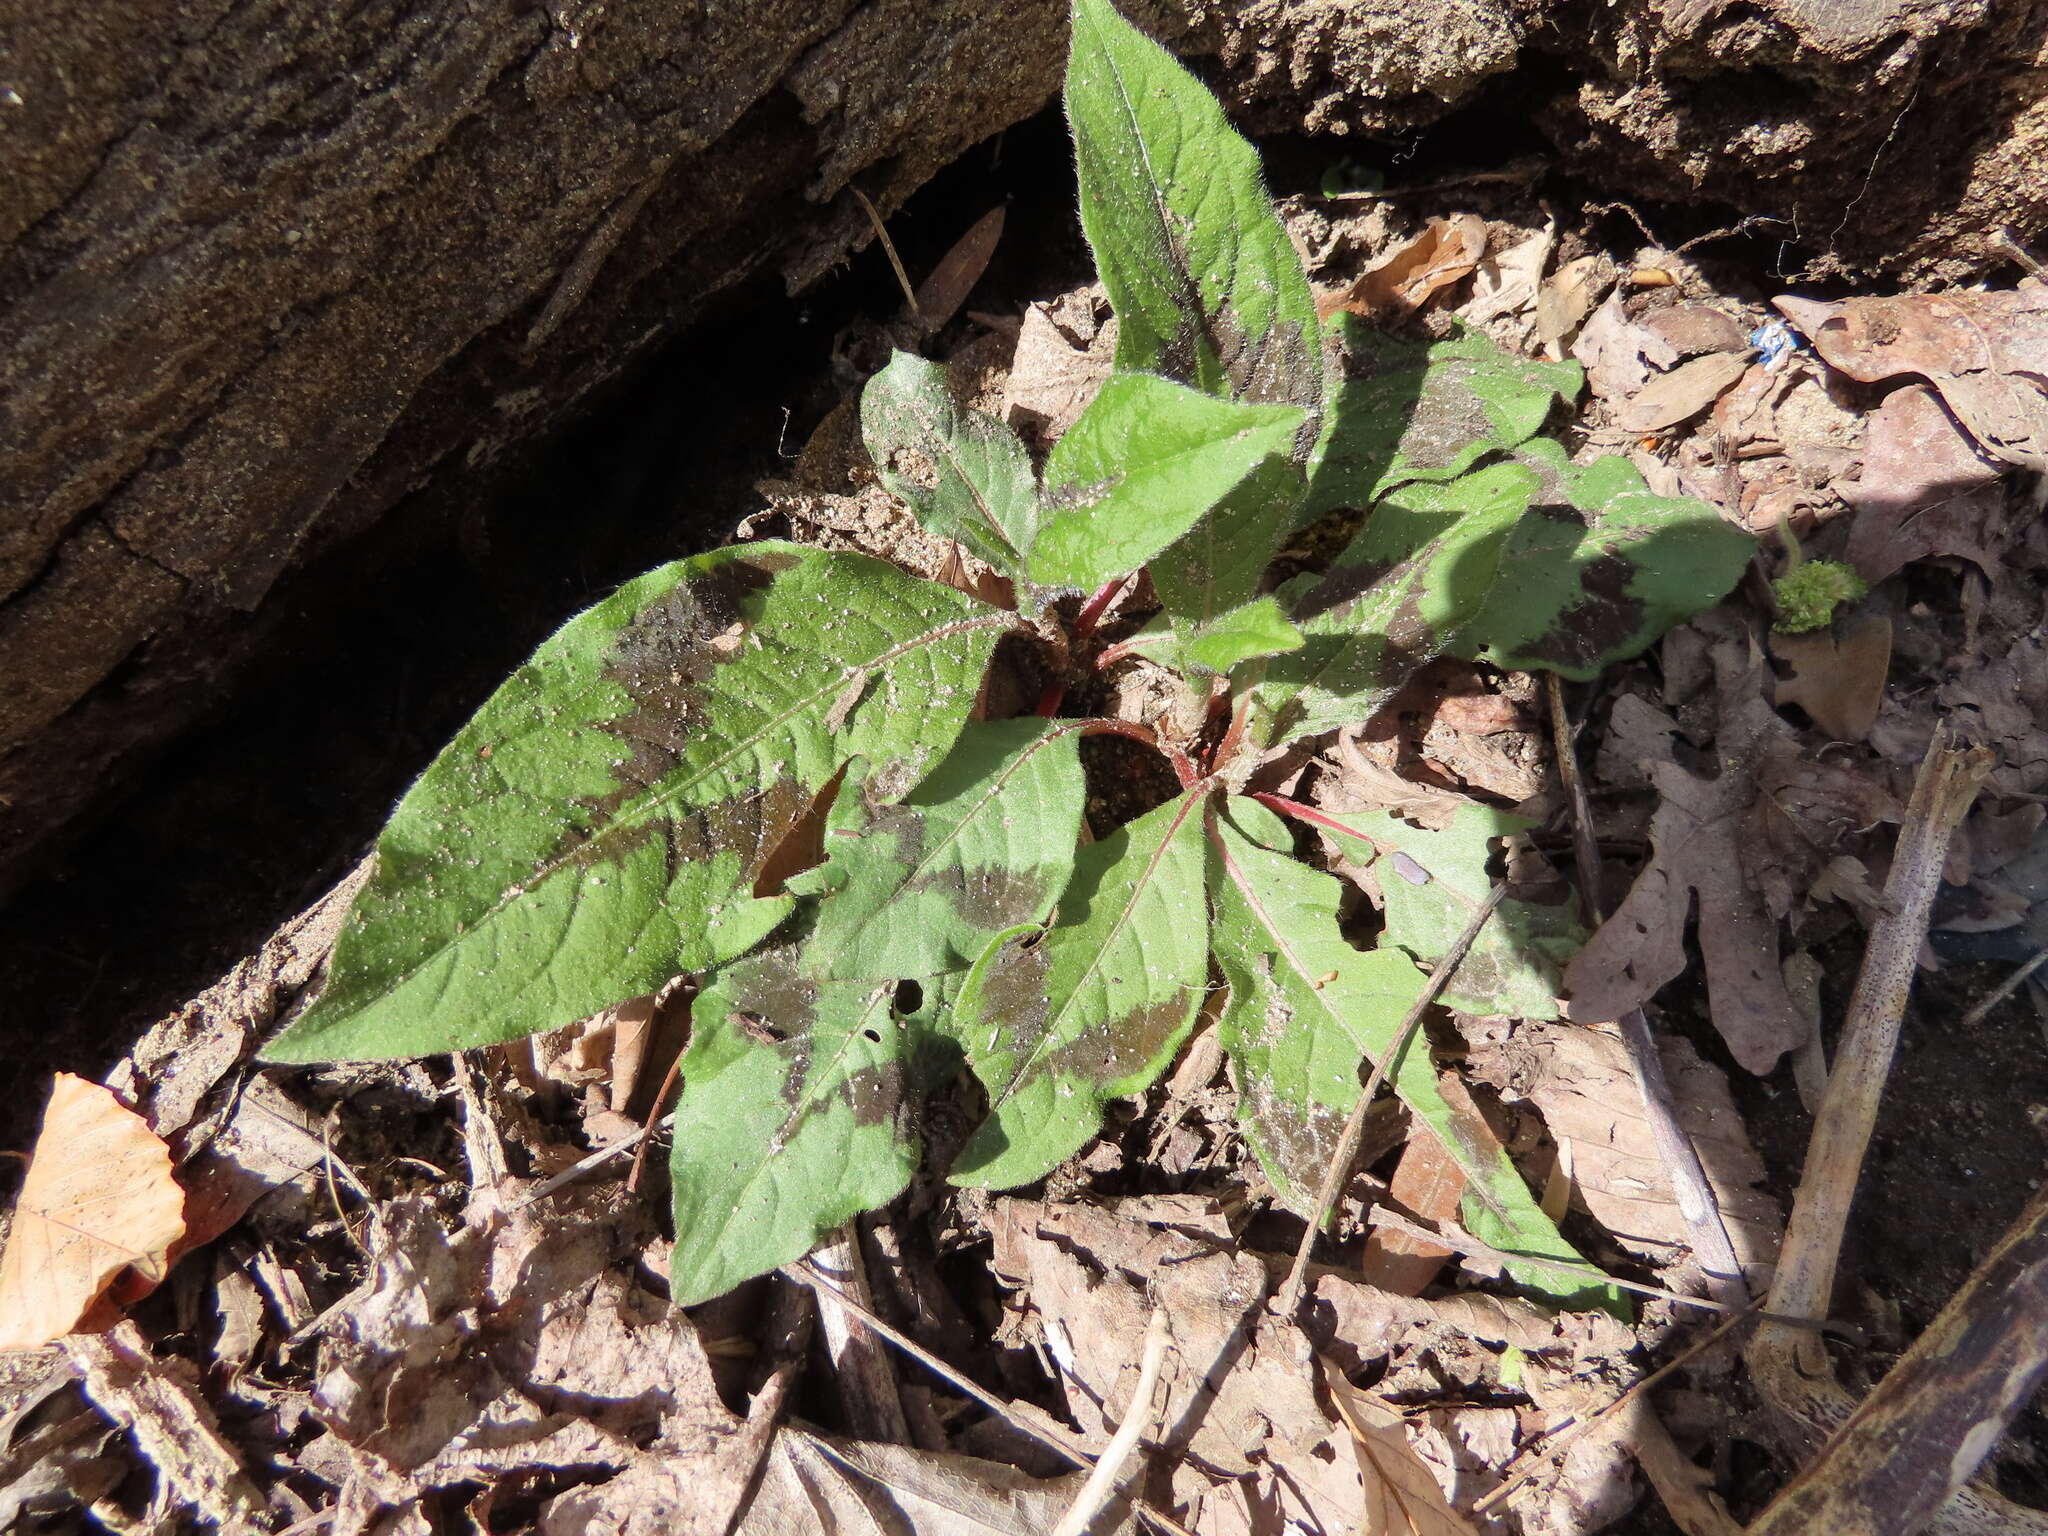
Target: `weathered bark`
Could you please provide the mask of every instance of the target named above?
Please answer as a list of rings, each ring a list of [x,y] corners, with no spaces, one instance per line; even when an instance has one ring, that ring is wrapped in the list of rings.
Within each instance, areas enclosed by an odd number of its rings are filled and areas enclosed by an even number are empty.
[[[474,473],[761,271],[800,289],[868,236],[855,181],[887,212],[962,149],[1040,106],[1055,88],[1065,40],[1060,0],[827,0],[823,3],[382,3],[95,0],[55,7],[0,0],[0,878],[138,752],[186,722],[251,645],[279,576],[318,561],[416,492]],[[1792,235],[1867,268],[1948,277],[1988,270],[1998,222],[2026,241],[2048,224],[2037,165],[2048,122],[2040,87],[2048,0],[1632,0],[1155,0],[1135,17],[1220,61],[1219,82],[1255,126],[1380,134],[1434,121],[1497,76],[1513,76],[1578,171],[1625,194],[1708,199],[1790,220]]]

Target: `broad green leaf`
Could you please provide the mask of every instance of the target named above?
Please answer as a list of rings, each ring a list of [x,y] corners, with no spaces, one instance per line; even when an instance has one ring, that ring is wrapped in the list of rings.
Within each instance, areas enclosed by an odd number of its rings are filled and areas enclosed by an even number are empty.
[[[1216,625],[1260,595],[1267,569],[1296,525],[1305,483],[1299,465],[1276,454],[1263,462],[1188,531],[1148,563],[1149,574],[1164,611],[1177,630],[1190,639]]]
[[[1231,127],[1215,98],[1164,49],[1129,25],[1107,0],[1076,0],[1065,102],[1074,138],[1083,226],[1119,324],[1116,365],[1120,370],[1164,374],[1217,396],[1319,409],[1323,391],[1323,363],[1313,297],[1295,252],[1263,186],[1256,152]]]
[[[574,1020],[689,970],[706,969],[755,945],[787,910],[787,898],[756,896],[755,883],[768,859],[850,757],[865,757],[871,794],[906,792],[949,746],[971,707],[997,635],[1014,620],[869,557],[764,542],[712,552],[650,572],[567,624],[497,691],[405,797],[378,842],[376,870],[345,924],[322,996],[266,1053],[276,1061],[412,1055],[503,1041]]]
[[[1542,477],[1542,489],[1503,550],[1503,568],[1514,571],[1452,645],[1453,653],[1514,670],[1548,669],[1581,681],[1641,653],[1672,627],[1717,602],[1737,581],[1755,549],[1755,540],[1700,500],[1655,495],[1628,461],[1608,455],[1582,467],[1569,462],[1560,444],[1539,438],[1522,445],[1516,457]]]
[[[1038,496],[1032,465],[1024,445],[1007,426],[983,414],[961,408],[952,396],[944,367],[901,351],[865,385],[860,404],[865,443],[884,485],[908,503],[926,532],[957,541],[1003,575],[1019,580],[1038,524]]]
[[[1272,660],[1259,695],[1273,716],[1276,742],[1366,720],[1418,669],[1441,653],[1488,601],[1502,566],[1502,549],[1538,482],[1534,472],[1515,463],[1490,466],[1444,485],[1410,484],[1389,495],[1326,574],[1290,582],[1280,595],[1289,615],[1307,637],[1302,648]]]
[[[1225,675],[1244,661],[1296,651],[1305,643],[1301,632],[1287,620],[1276,598],[1268,596],[1253,600],[1187,636],[1181,653],[1191,667]]]
[[[1346,379],[1334,392],[1312,462],[1300,520],[1308,522],[1336,508],[1367,509],[1392,488],[1416,480],[1444,481],[1466,473],[1488,455],[1508,451],[1537,434],[1556,405],[1576,397],[1583,375],[1576,364],[1540,362],[1510,354],[1480,332],[1464,331],[1445,341],[1425,342],[1383,335],[1350,315],[1335,322],[1346,356]]]
[[[1279,819],[1253,802],[1235,798],[1214,823],[1215,948],[1232,990],[1220,1027],[1239,1066],[1248,1139],[1285,1199],[1305,1215],[1313,1210],[1316,1187],[1362,1084],[1361,1063],[1384,1055],[1420,990],[1421,978],[1406,956],[1360,952],[1346,943],[1337,926],[1339,882],[1292,857],[1290,835]],[[1468,1177],[1468,1199],[1489,1214],[1489,1241],[1506,1251],[1583,1264],[1583,1260],[1549,1221],[1498,1144],[1484,1145],[1444,1099],[1425,1041],[1417,1034],[1392,1064],[1387,1079],[1408,1108],[1435,1133]],[[1578,1284],[1530,1264],[1508,1266],[1516,1281],[1567,1306],[1619,1305],[1619,1294],[1607,1287]]]
[[[673,1301],[686,1306],[718,1296],[743,1281],[799,1257],[830,1231],[901,1193],[921,1153],[914,1125],[919,1095],[913,1048],[933,1012],[946,1005],[947,989],[934,982],[923,987],[922,1017],[902,1018],[894,1008],[895,982],[816,982],[802,974],[800,939],[746,957],[721,971],[693,1003],[691,1043],[683,1059],[671,1164],[676,1237],[672,1260]]]
[[[1494,842],[1535,825],[1529,819],[1467,802],[1458,807],[1449,826],[1439,831],[1414,826],[1389,812],[1332,814],[1331,819],[1359,834],[1361,842],[1338,837],[1344,856],[1359,864],[1371,864],[1383,896],[1386,928],[1381,940],[1432,966],[1443,958],[1495,881],[1488,869]],[[1510,898],[1502,902],[1474,944],[1441,999],[1444,1006],[1475,1014],[1541,1019],[1558,1017],[1559,967],[1582,947],[1588,935],[1577,919],[1575,903],[1548,905]]]
[[[1287,453],[1304,415],[1290,406],[1235,404],[1153,375],[1113,374],[1053,449],[1045,468],[1046,516],[1029,558],[1032,579],[1053,585],[1089,588],[1137,569],[1192,526],[1270,456]]]
[[[1301,633],[1285,616],[1278,599],[1270,595],[1256,599],[1190,635],[1171,629],[1163,615],[1157,616],[1143,629],[1123,644],[1161,666],[1184,672],[1194,670],[1226,674],[1244,662],[1301,648],[1304,642]]]
[[[1185,1040],[1206,989],[1208,948],[1200,796],[1186,793],[1082,850],[1052,928],[1034,943],[996,942],[970,972],[951,1027],[970,1064],[989,1092],[990,1112],[953,1166],[954,1182],[979,1187],[1008,1187],[1037,1179],[1084,1144],[1098,1130],[1104,1103],[1150,1085]]]
[[[862,781],[845,786],[825,838],[826,862],[789,883],[794,893],[823,895],[805,963],[808,975],[851,979],[917,978],[968,969],[998,934],[1021,924],[1040,924],[1050,915],[1073,869],[1085,793],[1076,725],[1032,718],[968,724],[945,761],[900,803],[871,804]]]

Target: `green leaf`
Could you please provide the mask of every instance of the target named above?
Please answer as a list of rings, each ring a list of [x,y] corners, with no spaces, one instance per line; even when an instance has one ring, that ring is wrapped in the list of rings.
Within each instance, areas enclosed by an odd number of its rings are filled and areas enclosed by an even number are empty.
[[[1035,476],[1025,446],[1007,426],[983,414],[961,408],[952,396],[944,367],[901,351],[865,385],[860,404],[865,443],[885,487],[909,504],[922,527],[934,536],[956,540],[981,560],[1012,579],[1022,578],[1024,557],[1036,535],[1039,513]]]
[[[1275,455],[1262,463],[1186,533],[1148,562],[1149,574],[1162,606],[1175,628],[1192,640],[1259,596],[1268,567],[1295,526],[1305,483],[1300,468],[1292,460]]]
[[[867,758],[872,795],[906,792],[952,741],[972,705],[997,635],[1014,619],[871,558],[764,542],[709,553],[650,572],[567,624],[497,691],[405,797],[378,842],[376,872],[349,914],[321,997],[265,1054],[278,1062],[411,1055],[504,1041],[579,1018],[689,970],[705,969],[755,945],[789,908],[786,898],[755,893],[764,864],[850,757]]]
[[[919,1093],[911,1047],[948,994],[935,982],[924,987],[923,1018],[899,1018],[893,1006],[895,983],[816,982],[803,975],[799,939],[754,954],[724,969],[693,1003],[691,1043],[683,1059],[671,1165],[676,1236],[672,1260],[673,1300],[684,1307],[722,1294],[743,1281],[800,1257],[828,1232],[900,1194],[917,1165],[921,1146],[913,1128]]]
[[[1047,584],[1088,588],[1133,571],[1185,532],[1270,456],[1287,452],[1304,417],[1300,410],[1289,406],[1235,404],[1149,374],[1113,374],[1053,449],[1045,469],[1047,516],[1030,554],[1030,576]]]
[[[1367,720],[1421,666],[1442,653],[1488,601],[1502,566],[1502,549],[1538,482],[1533,470],[1504,462],[1442,485],[1412,483],[1389,495],[1326,574],[1290,582],[1280,593],[1285,609],[1307,637],[1303,648],[1273,660],[1258,693],[1272,715],[1275,742]]]
[[[1035,1180],[1077,1150],[1097,1131],[1105,1102],[1148,1086],[1172,1059],[1190,1029],[1207,986],[1208,942],[1199,795],[1183,794],[1081,851],[1053,927],[1033,945],[998,940],[978,962],[966,981],[951,1029],[990,1095],[990,1112],[954,1165],[953,1182],[980,1187],[1007,1187]]]
[[[948,758],[900,804],[871,804],[862,782],[847,784],[825,838],[826,862],[789,883],[792,892],[824,896],[805,963],[811,975],[850,979],[918,978],[968,969],[998,934],[1021,924],[1040,924],[1050,915],[1073,869],[1085,793],[1075,724],[1030,718],[967,725]]]
[[[1256,153],[1231,127],[1214,97],[1164,49],[1127,24],[1107,0],[1075,0],[1065,102],[1075,142],[1083,226],[1119,324],[1116,365],[1120,370],[1164,374],[1217,396],[1318,408],[1323,394],[1323,365],[1313,295],[1264,187]]]
[[[1420,990],[1421,978],[1405,957],[1352,949],[1337,928],[1339,882],[1292,857],[1290,833],[1280,820],[1253,802],[1236,798],[1214,824],[1215,947],[1232,990],[1219,1028],[1239,1065],[1248,1138],[1285,1200],[1303,1215],[1313,1213],[1316,1187],[1361,1087],[1360,1063],[1384,1055]],[[1444,1099],[1425,1040],[1418,1034],[1392,1063],[1387,1079],[1403,1102],[1441,1141],[1468,1178],[1468,1199],[1488,1215],[1489,1242],[1508,1252],[1585,1264],[1534,1200],[1519,1173],[1497,1144],[1484,1145]],[[1516,1281],[1569,1307],[1619,1306],[1619,1293],[1608,1287],[1573,1283],[1549,1269],[1509,1264]]]
[[[1575,398],[1583,378],[1577,364],[1540,362],[1510,354],[1480,332],[1464,330],[1446,341],[1424,342],[1383,335],[1348,314],[1333,324],[1344,343],[1347,377],[1334,393],[1311,464],[1301,519],[1306,523],[1336,508],[1368,509],[1391,488],[1416,480],[1444,481],[1462,475],[1490,455],[1510,450],[1538,433],[1556,405]]]
[[[1654,495],[1631,464],[1611,455],[1584,466],[1571,464],[1559,443],[1540,439],[1523,444],[1516,456],[1543,480],[1535,504],[1510,537],[1502,556],[1503,568],[1514,572],[1451,646],[1453,653],[1513,670],[1547,669],[1580,681],[1644,651],[1670,628],[1712,605],[1733,587],[1755,550],[1755,540],[1702,501]]]
[[[1301,648],[1304,642],[1300,631],[1286,618],[1277,598],[1268,595],[1222,616],[1207,627],[1185,635],[1170,628],[1161,614],[1124,644],[1159,665],[1181,672],[1195,670],[1226,674],[1244,662]]]
[[[1382,895],[1386,927],[1382,940],[1431,965],[1441,961],[1496,881],[1489,871],[1494,841],[1526,831],[1535,822],[1505,812],[1465,802],[1442,831],[1416,827],[1390,813],[1331,813],[1331,818],[1366,841],[1337,838],[1346,857],[1373,867]],[[1582,947],[1588,935],[1577,919],[1575,903],[1549,905],[1512,899],[1504,900],[1477,939],[1441,999],[1444,1006],[1475,1014],[1536,1019],[1558,1018],[1559,967]]]

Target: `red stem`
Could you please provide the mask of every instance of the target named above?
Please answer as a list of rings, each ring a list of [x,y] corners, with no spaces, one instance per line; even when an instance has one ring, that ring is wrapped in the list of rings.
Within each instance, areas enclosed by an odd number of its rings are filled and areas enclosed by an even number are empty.
[[[1278,813],[1331,832],[1366,842],[1377,848],[1378,844],[1369,836],[1344,825],[1326,813],[1303,803],[1269,792],[1254,792],[1249,797]]]
[[[1084,605],[1075,619],[1072,632],[1075,638],[1085,638],[1092,633],[1106,610],[1134,579],[1136,573],[1113,579],[1103,585]]]
[[[1193,762],[1177,745],[1161,739],[1151,728],[1135,723],[1106,718],[1098,718],[1080,723],[1086,734],[1115,734],[1143,743],[1162,753],[1170,762],[1183,789],[1191,788],[1202,777]]]
[[[1053,718],[1063,702],[1066,689],[1066,684],[1058,679],[1046,684],[1040,695],[1035,712],[1039,718]]]

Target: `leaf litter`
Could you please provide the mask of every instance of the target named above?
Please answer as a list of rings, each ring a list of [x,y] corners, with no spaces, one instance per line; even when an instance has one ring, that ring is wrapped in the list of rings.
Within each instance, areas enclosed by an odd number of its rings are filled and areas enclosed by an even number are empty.
[[[633,1067],[600,1032],[534,1063],[518,1046],[476,1053],[486,1092],[419,1065],[324,1069],[282,1090],[245,1058],[333,942],[316,913],[140,1045],[117,1075],[150,1164],[99,1159],[59,1113],[52,1132],[110,1193],[154,1211],[90,1265],[40,1259],[35,1227],[79,1202],[22,1196],[9,1233],[7,1299],[46,1264],[81,1276],[38,1293],[82,1314],[114,1271],[160,1268],[189,1203],[213,1255],[178,1270],[219,1321],[195,1334],[129,1288],[130,1320],[63,1344],[110,1450],[38,1458],[80,1502],[112,1498],[109,1468],[145,1471],[134,1522],[263,1503],[272,1523],[326,1518],[333,1530],[430,1530],[429,1504],[459,1499],[478,1522],[546,1531],[779,1530],[817,1519],[918,1531],[1052,1529],[1085,1476],[1026,1433],[1098,1451],[1131,1413],[1154,1413],[1144,1461],[1097,1529],[1139,1529],[1148,1505],[1201,1532],[1306,1528],[1583,1533],[1612,1526],[1636,1499],[1624,1431],[1591,1436],[1502,1504],[1480,1502],[1569,1422],[1594,1418],[1688,1329],[1682,1313],[1656,1301],[1635,1319],[1543,1308],[1450,1250],[1394,1271],[1371,1205],[1389,1199],[1451,1231],[1465,1208],[1427,1132],[1391,1113],[1347,1193],[1299,1321],[1265,1311],[1290,1234],[1231,1108],[1249,1084],[1212,1049],[1205,1071],[1113,1105],[1102,1137],[1057,1169],[1040,1201],[911,1186],[857,1241],[918,1259],[895,1316],[1012,1407],[1015,1423],[954,1388],[901,1381],[914,1445],[880,1445],[859,1422],[809,1427],[792,1414],[808,1324],[767,1281],[685,1314],[665,1304],[666,1239],[614,1185],[627,1160]],[[1957,720],[1999,752],[1988,801],[1969,823],[1927,959],[1960,935],[2003,937],[2014,956],[2048,947],[2048,663],[2039,641],[2048,557],[2033,485],[2048,438],[2048,304],[2034,282],[2006,292],[1760,304],[1716,290],[1692,262],[1561,246],[1551,221],[1447,206],[1418,220],[1306,201],[1296,232],[1334,264],[1316,275],[1327,301],[1427,325],[1452,315],[1587,370],[1586,439],[1626,447],[1651,494],[1698,494],[1734,524],[1853,564],[1876,589],[1858,611],[1810,641],[1770,633],[1769,606],[1748,590],[1587,689],[1596,843],[1628,893],[1604,923],[1574,909],[1556,880],[1571,829],[1525,677],[1445,661],[1272,782],[1370,834],[1359,858],[1323,838],[1351,932],[1378,931],[1426,962],[1462,903],[1500,874],[1519,886],[1430,1042],[1531,1184],[1565,1192],[1571,1233],[1608,1269],[1696,1290],[1678,1199],[1643,1124],[1610,1018],[1703,987],[1706,1030],[1664,1039],[1664,1064],[1755,1295],[1776,1252],[1782,1218],[1732,1088],[1818,1043],[1787,966],[1876,921],[1892,823],[1938,718]],[[1049,449],[1092,399],[1120,343],[1098,288],[944,331],[953,399],[983,403]],[[827,427],[770,504],[797,538],[993,592],[980,552],[929,538]],[[1161,1303],[1174,1321],[1173,1363],[1159,1404],[1130,1401],[1146,1316]],[[1696,1391],[1663,1401],[1691,1450],[1741,1433]],[[985,221],[935,290],[959,309],[992,236]],[[868,712],[866,671],[831,694],[834,732]],[[585,1180],[534,1197],[591,1145],[620,1149]],[[1783,353],[1758,341],[1775,313],[1807,341]],[[37,1312],[15,1343],[71,1329]],[[1726,1390],[1727,1363],[1700,1367],[1698,1390]],[[492,1123],[448,1129],[463,1104]]]

